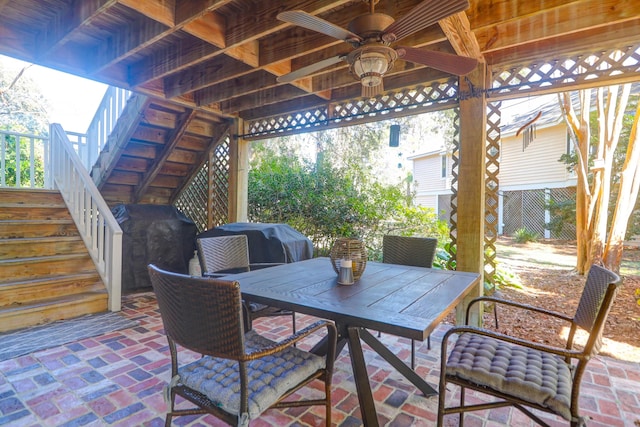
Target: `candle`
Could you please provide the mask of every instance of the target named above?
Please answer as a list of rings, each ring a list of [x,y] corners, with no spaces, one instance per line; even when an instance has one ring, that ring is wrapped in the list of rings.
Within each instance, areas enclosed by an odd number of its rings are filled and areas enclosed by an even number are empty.
[[[352,260],[343,259],[341,262],[341,267],[350,268],[352,268]]]

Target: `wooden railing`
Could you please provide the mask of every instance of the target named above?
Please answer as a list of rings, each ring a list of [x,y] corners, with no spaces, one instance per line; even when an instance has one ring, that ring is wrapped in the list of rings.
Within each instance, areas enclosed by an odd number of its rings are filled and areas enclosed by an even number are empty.
[[[114,128],[117,121],[126,106],[127,101],[131,94],[130,91],[111,86],[107,90],[86,133],[86,152],[77,151],[88,171],[93,167],[100,153],[106,145],[108,137]]]
[[[64,200],[103,281],[109,294],[108,306],[110,311],[119,311],[121,307],[122,236],[121,229],[101,195],[72,145],[67,135],[59,124],[51,124],[50,129],[52,178],[55,186],[61,193]]]
[[[50,153],[49,138],[46,136],[0,130],[0,187],[33,188],[51,188],[51,183],[48,165]]]

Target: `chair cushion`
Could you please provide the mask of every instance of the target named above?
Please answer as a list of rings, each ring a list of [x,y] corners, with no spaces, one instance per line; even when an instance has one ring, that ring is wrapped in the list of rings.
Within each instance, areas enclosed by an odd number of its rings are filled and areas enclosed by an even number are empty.
[[[247,368],[248,386],[249,390],[248,405],[249,419],[255,418],[275,403],[289,390],[325,366],[324,358],[301,350],[294,347],[290,347],[281,352],[249,362]],[[240,387],[238,362],[230,360],[206,356],[178,369],[180,383],[205,395],[213,402],[228,413],[239,415],[240,407]],[[259,335],[253,331],[248,331],[245,336],[245,346],[247,351],[256,348],[273,344],[273,341]]]
[[[571,420],[570,404],[572,385],[572,370],[564,359],[556,355],[471,333],[463,333],[459,337],[454,346],[447,362],[446,374],[498,391],[547,408],[566,419]]]

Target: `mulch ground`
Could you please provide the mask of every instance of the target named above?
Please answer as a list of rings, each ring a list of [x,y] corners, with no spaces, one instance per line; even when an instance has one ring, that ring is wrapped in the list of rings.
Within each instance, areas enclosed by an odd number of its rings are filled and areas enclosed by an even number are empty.
[[[544,261],[541,265],[516,259],[501,257],[498,249],[498,256],[500,263],[519,276],[523,285],[522,289],[504,287],[500,289],[503,297],[509,299],[559,312],[573,316],[583,289],[585,277],[576,274],[572,268],[553,266]],[[640,307],[636,290],[640,288],[640,276],[623,276],[623,283],[609,315],[604,332],[604,343],[601,353],[619,359],[640,362]],[[532,314],[524,314],[516,309],[503,306],[499,308],[499,331],[525,337],[538,342],[555,345],[564,345],[563,337],[566,337],[566,324],[559,320]],[[553,242],[519,244],[507,242],[509,250],[526,252],[528,260],[549,259],[549,255],[559,257],[575,253],[575,246],[568,242]],[[636,249],[625,250],[624,259],[640,261],[640,250]],[[493,312],[486,312],[485,317],[485,325],[493,324]]]

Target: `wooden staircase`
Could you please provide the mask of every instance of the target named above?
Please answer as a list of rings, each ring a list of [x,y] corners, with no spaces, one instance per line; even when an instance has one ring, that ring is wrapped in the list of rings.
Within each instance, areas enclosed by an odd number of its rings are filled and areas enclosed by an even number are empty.
[[[194,175],[208,161],[208,153],[221,143],[231,129],[231,123],[208,113],[187,108],[164,100],[154,99],[141,95],[132,95],[125,107],[91,171],[91,176],[105,201],[111,207],[120,204],[154,204],[161,205],[172,204]]]
[[[108,294],[59,192],[47,190],[0,189],[0,333],[63,319],[107,311]]]

